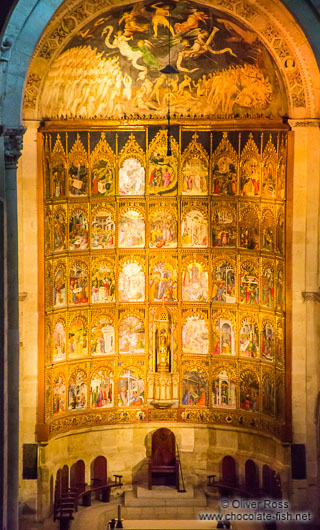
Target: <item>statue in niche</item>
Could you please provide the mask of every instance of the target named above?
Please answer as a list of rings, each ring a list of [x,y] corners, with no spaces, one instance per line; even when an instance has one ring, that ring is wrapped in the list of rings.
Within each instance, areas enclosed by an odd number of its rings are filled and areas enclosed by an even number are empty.
[[[170,351],[170,346],[168,343],[168,334],[166,329],[162,328],[157,338],[156,345],[156,367],[157,371],[162,372],[171,372]]]

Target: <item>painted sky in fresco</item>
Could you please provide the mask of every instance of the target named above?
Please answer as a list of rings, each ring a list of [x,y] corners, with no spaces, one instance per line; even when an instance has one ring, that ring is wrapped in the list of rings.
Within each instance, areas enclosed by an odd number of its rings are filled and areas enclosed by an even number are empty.
[[[108,117],[134,114],[164,116],[168,109],[168,99],[173,113],[185,116],[191,114],[226,117],[249,114],[269,116],[277,116],[286,114],[285,93],[279,72],[271,56],[255,33],[228,15],[210,7],[191,2],[156,2],[148,1],[114,8],[94,19],[75,34],[52,65],[44,85],[40,111],[45,118],[62,115],[69,117]],[[169,63],[177,72],[168,76],[160,71]]]

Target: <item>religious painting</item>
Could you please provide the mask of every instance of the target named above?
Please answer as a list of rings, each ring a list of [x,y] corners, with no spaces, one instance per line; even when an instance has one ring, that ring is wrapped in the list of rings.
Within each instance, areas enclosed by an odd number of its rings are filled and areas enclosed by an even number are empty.
[[[175,2],[169,5],[156,3],[149,1],[113,6],[112,10],[101,11],[81,24],[54,59],[44,83],[39,111],[42,116],[53,118],[58,111],[66,118],[94,118],[114,119],[119,116],[145,116],[151,119],[165,117],[168,113],[168,106],[173,115],[185,118],[192,116],[230,118],[252,115],[279,117],[288,114],[284,85],[278,68],[267,48],[252,28],[225,11],[220,12],[208,5],[202,5],[192,2]],[[175,75],[167,76],[163,69],[169,64]],[[58,78],[59,90],[55,88]]]
[[[276,335],[276,361],[279,365],[283,365],[285,360],[285,351],[284,330],[284,319],[280,318],[277,318]]]
[[[221,142],[215,150],[213,154],[212,181],[212,193],[215,195],[228,195],[233,196],[237,194],[237,173],[238,159],[237,154],[229,140],[227,132],[224,132]]]
[[[239,299],[240,303],[253,306],[259,306],[259,285],[258,264],[257,260],[247,260],[245,261],[241,261],[240,268],[240,290]]]
[[[120,211],[119,226],[119,248],[144,248],[145,244],[145,222],[143,213],[141,209],[135,208],[127,208]]]
[[[282,419],[284,416],[285,409],[284,390],[284,383],[281,377],[278,377],[276,381],[275,394],[275,414],[277,419]]]
[[[51,179],[51,197],[54,199],[61,199],[65,197],[66,192],[65,188],[66,184],[66,157],[64,148],[62,144],[60,135],[57,133],[57,138],[52,152],[51,159],[51,170],[52,174]]]
[[[262,385],[262,412],[269,415],[273,416],[275,412],[275,386],[273,378],[268,375],[264,377]]]
[[[91,337],[91,351],[92,355],[111,355],[115,353],[115,331],[113,321],[111,317],[105,314],[102,314],[98,313],[94,313],[92,320]]]
[[[51,185],[51,160],[49,144],[49,134],[43,134],[43,150],[42,163],[43,175],[44,197],[47,198],[51,198],[52,194]],[[50,147],[51,145],[51,137],[50,139]]]
[[[236,303],[236,281],[235,262],[232,260],[218,260],[213,263],[212,293],[212,302],[232,303]]]
[[[129,406],[141,406],[145,403],[144,392],[144,382],[141,378],[139,374],[131,370],[123,370],[119,377],[118,388],[118,406],[126,407]]]
[[[51,364],[51,359],[52,353],[51,348],[52,328],[51,321],[52,320],[47,317],[46,321],[45,334],[45,364],[47,365]]]
[[[53,352],[52,359],[54,363],[60,361],[65,360],[66,356],[66,324],[64,318],[58,318],[55,323],[53,331]]]
[[[284,200],[286,193],[286,169],[287,143],[287,139],[282,133],[281,138],[279,153],[279,158],[277,170],[277,200]]]
[[[65,192],[66,172],[65,161],[54,160],[52,164],[52,197],[55,199],[60,199],[65,197]]]
[[[182,405],[189,406],[208,406],[208,381],[207,377],[204,373],[200,372],[192,371],[186,371],[183,376],[182,385]]]
[[[252,133],[249,133],[249,138],[241,154],[240,165],[240,196],[251,197],[258,196],[260,193],[260,183],[261,173],[260,156],[258,148],[253,138]]]
[[[137,158],[131,157],[125,159],[122,164],[119,170],[119,195],[144,195],[145,191],[145,169]]]
[[[176,194],[177,190],[178,167],[179,147],[176,141],[172,136],[168,136],[167,130],[160,130],[152,141],[149,147],[149,166],[148,185],[150,195],[171,195]],[[170,146],[170,150],[169,152],[168,146]]]
[[[261,281],[261,295],[262,297],[261,304],[266,307],[270,309],[274,309],[274,267],[272,263],[266,262],[263,265]]]
[[[88,327],[87,320],[86,316],[79,314],[74,315],[72,313],[70,316],[69,333],[68,340],[69,358],[77,358],[87,356],[88,350],[88,336],[87,331]]]
[[[64,412],[66,409],[66,388],[63,375],[59,374],[55,379],[54,381],[53,392],[53,414],[59,413],[60,412]]]
[[[47,206],[45,209],[44,216],[44,248],[45,256],[47,256],[51,253],[52,245],[51,241],[52,231],[52,210],[51,206]]]
[[[143,302],[145,299],[145,278],[144,267],[140,261],[132,259],[133,260],[123,260],[120,267],[119,276],[119,302]]]
[[[95,206],[92,211],[91,230],[91,248],[95,250],[115,248],[115,229],[114,212],[109,205],[103,204],[98,205],[100,206]]]
[[[172,302],[178,300],[178,288],[177,265],[176,259],[169,257],[163,255],[163,259],[155,258],[151,260],[149,268],[149,301],[161,301]]]
[[[182,352],[186,354],[207,354],[209,351],[209,338],[208,323],[204,317],[200,314],[195,314],[193,315],[189,313],[185,318],[185,320],[182,326]]]
[[[239,237],[239,243],[240,247],[251,250],[255,250],[259,249],[259,221],[257,209],[252,206],[246,205],[240,207]]]
[[[240,375],[240,407],[245,410],[250,411],[259,411],[259,382],[257,377],[255,373],[250,371],[243,371]]]
[[[212,247],[225,248],[235,247],[237,238],[236,221],[236,210],[234,205],[218,202],[213,202],[212,205]]]
[[[248,316],[241,320],[241,325],[239,335],[239,347],[240,355],[255,359],[259,357],[259,330],[258,325],[254,317]]]
[[[71,265],[70,269],[69,288],[69,305],[88,304],[89,289],[88,274],[88,270],[87,265],[83,262],[76,262]]]
[[[132,133],[131,133],[127,142],[120,152],[119,159],[119,195],[128,196],[136,195],[140,196],[145,194],[145,156],[143,151]]]
[[[182,267],[182,276],[181,280],[182,288],[182,300],[188,302],[208,302],[208,277],[207,266],[204,260],[198,260],[186,260]]]
[[[277,215],[276,236],[276,252],[280,254],[284,255],[285,251],[285,222],[284,211],[283,207],[279,207]]]
[[[262,216],[261,229],[261,250],[270,252],[274,252],[275,246],[274,240],[275,238],[274,215],[272,210],[269,208],[263,210]]]
[[[236,355],[235,330],[234,319],[231,315],[228,319],[227,315],[214,320],[213,331],[213,352],[216,356],[217,354],[228,355]]]
[[[262,338],[261,351],[263,359],[269,361],[273,361],[275,357],[275,345],[276,341],[274,325],[268,320],[263,322],[262,329]]]
[[[69,195],[72,197],[79,197],[87,195],[88,179],[88,164],[87,153],[80,139],[80,135],[77,133],[77,139],[73,145],[68,157],[69,163],[69,168],[68,172],[69,178]]]
[[[158,208],[153,205],[153,208],[149,208],[149,231],[150,235],[149,244],[150,248],[177,248],[177,215],[176,210],[170,206],[161,204]]]
[[[88,230],[88,220],[87,211],[83,210],[77,208],[72,210],[70,215],[69,230],[69,250],[84,250],[88,248],[88,237],[89,239]]]
[[[277,264],[276,273],[276,302],[277,310],[281,311],[285,311],[285,272],[284,274],[285,267],[283,262],[279,261]]]
[[[115,266],[113,261],[100,260],[94,260],[92,263],[91,286],[91,297],[92,303],[110,303],[115,301]]]
[[[53,235],[53,249],[55,252],[62,251],[66,250],[67,245],[66,238],[66,210],[63,208],[58,208],[54,211],[53,218],[54,222]]]
[[[111,372],[107,372],[107,370],[102,368],[94,373],[91,379],[90,390],[90,408],[103,408],[112,407],[113,405],[114,390],[113,373]]]
[[[47,309],[51,309],[52,303],[52,271],[51,262],[46,260],[44,269],[45,271],[45,305]]]
[[[143,355],[145,350],[145,327],[143,319],[138,316],[133,315],[129,315],[122,318],[119,323],[119,354],[138,354]]]
[[[66,286],[66,267],[64,262],[59,261],[55,269],[54,276],[54,299],[53,303],[54,307],[58,307],[65,306],[67,302],[66,297],[67,299]]]
[[[226,370],[221,370],[218,374],[216,378],[212,383],[212,404],[214,407],[229,408],[236,408],[236,391],[235,376],[233,373],[232,377]]]
[[[192,140],[183,153],[182,158],[182,195],[208,195],[208,183],[209,161],[208,155],[202,144],[197,141],[199,137],[197,133],[193,133]]]
[[[85,374],[81,371],[77,371],[70,377],[68,389],[68,410],[72,410],[83,409],[87,407],[87,387]]]
[[[115,194],[115,176],[114,172],[115,162],[115,156],[111,148],[105,139],[105,133],[101,132],[101,138],[93,150],[91,156],[91,195],[94,197],[102,197]]]
[[[181,225],[181,239],[183,247],[204,248],[208,246],[208,227],[207,212],[204,208],[202,211],[198,209],[189,209],[184,212]]]
[[[263,197],[271,199],[276,198],[277,174],[278,158],[277,154],[276,149],[272,141],[272,136],[271,133],[268,141],[263,152],[262,159],[262,188],[261,192]]]

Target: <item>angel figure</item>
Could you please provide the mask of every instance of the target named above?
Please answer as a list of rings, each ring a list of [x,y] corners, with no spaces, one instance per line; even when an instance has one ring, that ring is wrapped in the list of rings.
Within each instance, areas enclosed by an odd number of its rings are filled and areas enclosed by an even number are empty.
[[[132,39],[132,35],[131,37],[126,36],[122,31],[118,31],[116,35],[114,36],[113,43],[110,42],[110,38],[114,28],[111,26],[107,26],[102,30],[102,35],[107,34],[105,38],[105,44],[108,48],[113,49],[118,49],[121,55],[127,58],[131,63],[133,67],[140,71],[139,78],[142,79],[146,78],[147,70],[146,66],[140,65],[136,62],[143,57],[142,51],[138,48],[133,49],[127,42]]]
[[[170,10],[169,6],[164,5],[157,3],[150,6],[152,7],[156,10],[152,20],[153,27],[155,39],[158,35],[158,26],[161,25],[167,27],[170,31],[173,37],[175,36],[174,30],[169,21],[166,17],[170,17]]]
[[[192,9],[190,14],[185,22],[179,23],[175,23],[174,27],[176,32],[183,33],[198,28],[199,24],[199,21],[205,22],[209,18],[208,17],[204,12],[200,11],[197,9]]]
[[[209,51],[210,53],[215,54],[230,53],[232,56],[237,57],[230,48],[225,48],[221,50],[214,50],[211,45],[211,41],[212,42],[215,35],[219,30],[220,28],[214,27],[210,35],[207,30],[202,30],[198,29],[196,38],[190,50],[185,50],[183,53],[183,58],[196,58],[205,53]]]
[[[148,30],[148,24],[141,23],[137,22],[137,16],[148,16],[148,13],[143,9],[139,3],[134,6],[130,12],[125,12],[122,16],[119,21],[119,26],[124,22],[124,35],[127,37],[131,37],[134,33],[144,32]]]

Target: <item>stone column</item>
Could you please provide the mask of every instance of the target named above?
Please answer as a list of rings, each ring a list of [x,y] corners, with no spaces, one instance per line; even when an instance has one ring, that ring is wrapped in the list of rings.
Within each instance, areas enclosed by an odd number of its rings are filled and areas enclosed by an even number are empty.
[[[315,519],[319,523],[319,466],[317,458],[317,442],[315,418],[318,394],[320,389],[320,360],[318,348],[320,335],[319,286],[319,206],[320,184],[320,141],[319,120],[289,120],[294,136],[293,199],[292,256],[292,391],[293,443],[306,444],[306,480],[293,480],[291,485],[293,506],[298,509],[308,506],[311,510]]]
[[[18,240],[17,217],[17,192],[16,177],[18,160],[21,154],[23,135],[25,131],[24,126],[12,129],[2,128],[0,133],[4,140],[4,163],[5,167],[4,188],[4,203],[5,207],[4,222],[4,348],[4,385],[3,389],[4,403],[4,436],[7,441],[4,447],[4,465],[5,495],[7,499],[7,530],[16,530],[18,526],[18,490],[19,468],[19,304],[18,281]]]

